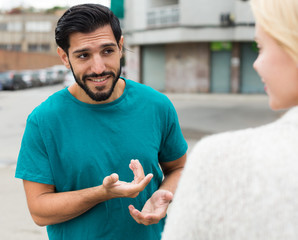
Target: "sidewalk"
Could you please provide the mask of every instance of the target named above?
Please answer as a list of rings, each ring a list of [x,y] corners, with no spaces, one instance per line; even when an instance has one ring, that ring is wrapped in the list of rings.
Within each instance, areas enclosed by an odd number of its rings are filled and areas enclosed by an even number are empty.
[[[48,239],[47,236],[45,227],[39,227],[33,223],[26,204],[26,200],[23,188],[22,181],[14,178],[15,166],[5,166],[0,167],[0,187],[1,191],[0,200],[1,211],[0,224],[0,240],[39,240]]]

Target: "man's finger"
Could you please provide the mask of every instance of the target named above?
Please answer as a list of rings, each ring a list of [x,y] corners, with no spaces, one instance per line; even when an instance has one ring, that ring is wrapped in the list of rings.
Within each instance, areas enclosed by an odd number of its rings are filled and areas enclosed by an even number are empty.
[[[143,191],[145,188],[150,182],[153,177],[153,175],[154,174],[150,173],[144,177],[138,185],[139,185],[139,192]]]
[[[170,192],[168,191],[169,192],[165,193],[163,200],[166,202],[171,202],[173,198],[174,195]]]
[[[145,176],[143,168],[139,161],[140,160],[134,159],[132,159],[129,165],[129,168],[133,171],[134,175],[134,183],[139,183]]]
[[[131,215],[137,223],[141,224],[142,223],[141,212],[138,210],[132,205],[129,206],[129,211]]]
[[[114,173],[109,176],[105,177],[103,181],[103,185],[106,186],[106,187],[111,185],[115,183],[119,180],[119,178],[118,174]]]
[[[131,215],[137,223],[147,225],[154,224],[158,223],[160,219],[159,217],[154,215],[155,214],[145,214],[136,209],[135,209],[133,205],[131,205],[130,204],[129,209]]]
[[[139,211],[136,209],[135,208],[133,205],[129,205],[129,208],[128,206],[130,214],[134,219],[136,222],[140,224],[141,223],[138,218]]]

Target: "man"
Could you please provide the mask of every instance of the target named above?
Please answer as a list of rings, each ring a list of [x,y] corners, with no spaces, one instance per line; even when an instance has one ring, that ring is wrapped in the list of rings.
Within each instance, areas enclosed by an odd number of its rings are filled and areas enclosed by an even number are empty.
[[[59,19],[56,30],[56,41],[58,45],[58,52],[64,65],[72,70],[77,83],[52,95],[32,112],[28,118],[17,165],[16,177],[23,179],[29,209],[33,219],[38,225],[47,226],[49,239],[126,239],[160,239],[165,219],[164,218],[186,160],[187,145],[182,135],[174,108],[168,99],[160,93],[143,85],[120,77],[120,59],[122,55],[123,41],[119,21],[109,9],[97,4],[83,4],[71,8]]]

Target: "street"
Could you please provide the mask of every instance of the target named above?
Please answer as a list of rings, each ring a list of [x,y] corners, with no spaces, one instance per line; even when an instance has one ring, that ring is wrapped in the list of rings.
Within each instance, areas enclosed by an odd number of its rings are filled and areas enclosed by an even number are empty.
[[[60,85],[55,85],[39,88],[35,88],[16,91],[0,91],[0,120],[1,118],[0,135],[1,148],[0,155],[0,165],[6,165],[15,164],[16,162],[21,140],[24,130],[28,114],[42,101],[46,99],[49,95],[63,87]]]
[[[23,239],[34,240],[47,239],[45,228],[38,227],[33,222],[27,209],[25,196],[22,185],[22,181],[14,178],[15,166],[21,141],[25,126],[27,116],[35,107],[53,93],[63,88],[61,84],[52,86],[16,91],[0,91],[0,117],[1,121],[0,130],[0,187],[1,191],[0,200],[1,211],[0,224],[0,239],[11,240],[16,240]],[[234,130],[249,127],[254,127],[268,123],[280,117],[283,112],[275,112],[271,111],[268,105],[268,97],[264,95],[221,95],[199,94],[167,94],[176,108],[183,133],[189,145],[189,152],[193,146],[201,137],[214,133],[230,130]]]

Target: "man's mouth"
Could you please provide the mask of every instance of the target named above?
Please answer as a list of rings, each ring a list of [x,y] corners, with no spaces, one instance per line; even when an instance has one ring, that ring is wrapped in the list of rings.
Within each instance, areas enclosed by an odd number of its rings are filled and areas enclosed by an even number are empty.
[[[89,79],[91,78],[87,79],[94,82],[101,82],[105,81],[108,77],[109,76],[104,76],[106,77],[101,78]]]

